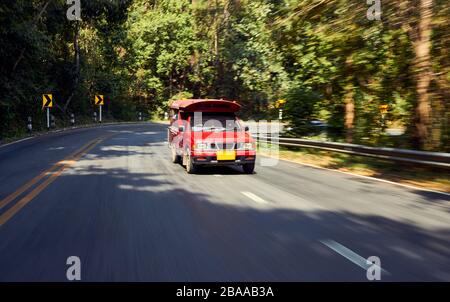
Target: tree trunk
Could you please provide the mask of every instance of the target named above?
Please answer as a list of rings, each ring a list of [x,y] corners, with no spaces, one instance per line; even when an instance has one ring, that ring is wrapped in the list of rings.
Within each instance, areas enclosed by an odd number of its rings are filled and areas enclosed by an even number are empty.
[[[72,91],[63,108],[63,113],[66,114],[68,108],[75,94],[76,90],[78,87],[78,85],[80,77],[80,50],[78,38],[79,38],[79,21],[76,21],[75,30],[74,40],[75,66],[75,75],[74,84],[72,90]]]
[[[430,133],[430,127],[432,115],[432,111],[429,91],[428,91],[432,77],[430,52],[431,46],[431,25],[433,0],[420,0],[419,11],[420,9],[420,19],[418,24],[414,42],[415,62],[414,61],[416,83],[417,103],[415,121],[415,129],[414,138],[421,148],[426,149],[434,149]]]
[[[354,96],[354,88],[353,84],[348,84],[345,88],[345,94],[344,98],[345,106],[345,120],[346,138],[346,142],[349,143],[353,143],[353,136],[355,111]]]
[[[214,62],[216,73],[215,88],[214,88],[216,97],[218,95],[219,95],[221,89],[220,89],[222,78],[219,56],[219,38],[220,22],[220,18],[218,13],[219,9],[219,5],[217,0],[214,2],[213,27],[213,46],[214,58]]]
[[[345,64],[346,73],[347,77],[347,83],[344,88],[344,92],[345,114],[344,121],[346,137],[346,143],[353,143],[354,135],[354,129],[355,109],[354,96],[353,73],[353,67],[352,69],[353,62],[350,54],[346,59]]]

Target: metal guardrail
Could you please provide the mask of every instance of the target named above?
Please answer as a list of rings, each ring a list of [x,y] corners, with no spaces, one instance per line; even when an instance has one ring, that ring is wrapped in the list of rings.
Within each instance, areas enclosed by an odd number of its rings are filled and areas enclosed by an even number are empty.
[[[404,149],[377,147],[373,147],[361,145],[345,143],[329,142],[313,140],[294,138],[275,137],[267,136],[253,136],[260,142],[264,142],[286,146],[291,146],[312,148],[329,151],[377,158],[394,161],[414,163],[422,165],[431,166],[450,169],[450,153],[433,152],[419,151]]]

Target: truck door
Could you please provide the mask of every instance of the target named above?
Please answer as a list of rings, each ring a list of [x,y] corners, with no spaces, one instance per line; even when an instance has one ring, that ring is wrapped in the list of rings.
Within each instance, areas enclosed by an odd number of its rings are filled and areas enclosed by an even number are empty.
[[[168,129],[168,139],[169,145],[172,145],[173,143],[174,138],[177,136],[178,132],[178,122],[179,124],[178,117],[178,111],[176,111],[172,109],[170,112],[170,125]]]

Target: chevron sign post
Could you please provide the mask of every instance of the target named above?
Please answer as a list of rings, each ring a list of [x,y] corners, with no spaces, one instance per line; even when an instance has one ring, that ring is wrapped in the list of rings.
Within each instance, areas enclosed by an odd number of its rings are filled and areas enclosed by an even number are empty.
[[[96,106],[99,106],[99,121],[101,124],[102,120],[102,107],[104,104],[104,95],[96,95],[94,101]]]
[[[47,129],[50,129],[50,108],[54,107],[53,106],[53,98],[52,94],[43,94],[43,98],[42,108],[46,108],[47,124]]]

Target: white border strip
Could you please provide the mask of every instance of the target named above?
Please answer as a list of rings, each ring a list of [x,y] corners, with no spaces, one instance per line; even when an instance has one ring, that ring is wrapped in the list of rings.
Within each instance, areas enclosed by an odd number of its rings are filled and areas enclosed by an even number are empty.
[[[331,249],[345,258],[350,261],[367,271],[372,265],[367,264],[367,260],[361,256],[344,246],[333,240],[320,240],[320,242]],[[384,273],[390,275],[390,273],[380,267],[376,266],[377,267]]]
[[[244,195],[255,202],[261,204],[268,204],[268,202],[256,195],[250,192],[244,191],[245,192],[240,192]]]
[[[0,148],[6,147],[14,144],[29,140],[38,137],[36,136],[32,136],[25,138],[15,141],[10,142],[5,144],[0,144]]]
[[[121,125],[132,125],[137,124],[135,125],[146,124],[151,124],[154,122],[148,122],[144,121],[142,122],[115,122],[99,124],[87,124],[57,129],[45,132],[34,132],[31,136],[0,145],[0,149],[15,144],[32,139],[50,135],[54,134],[58,134],[64,132],[69,132],[75,130],[79,130],[97,128],[112,126]]]

